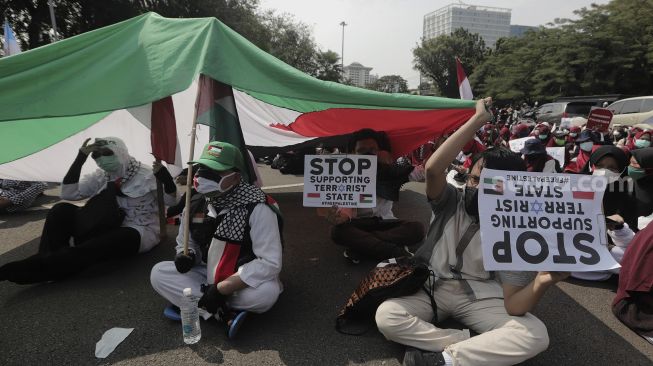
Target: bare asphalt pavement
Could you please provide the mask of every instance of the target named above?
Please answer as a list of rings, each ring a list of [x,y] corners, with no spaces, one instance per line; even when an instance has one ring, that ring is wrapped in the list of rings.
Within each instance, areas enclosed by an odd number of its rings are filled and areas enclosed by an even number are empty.
[[[268,189],[279,202],[286,222],[283,276],[285,290],[274,308],[269,313],[249,317],[235,340],[228,340],[222,327],[216,321],[202,322],[202,340],[195,346],[183,345],[180,324],[165,319],[161,313],[167,303],[152,290],[149,281],[150,270],[158,261],[173,259],[173,239],[169,239],[150,252],[121,262],[108,262],[85,271],[74,278],[62,282],[24,286],[0,282],[0,365],[252,365],[400,365],[404,348],[385,340],[375,328],[361,336],[344,336],[334,330],[334,318],[363,275],[374,266],[374,262],[364,262],[357,266],[349,265],[342,256],[342,250],[329,240],[329,225],[312,210],[302,207],[301,186]],[[605,283],[597,283],[569,280],[550,290],[534,312],[547,325],[551,341],[549,349],[523,365],[653,365],[653,347],[622,324],[611,314],[610,307],[617,285],[615,278]],[[0,265],[36,253],[46,209],[42,207],[24,213],[0,216]],[[412,183],[405,186],[395,210],[398,217],[428,222],[429,210],[423,193],[424,185]],[[114,327],[136,328],[106,360],[94,358],[95,344],[105,331]],[[265,187],[301,183],[302,177],[284,176],[262,164],[261,170]],[[56,203],[57,189],[51,189],[37,201],[37,206]],[[169,237],[174,238],[178,227],[168,226]]]

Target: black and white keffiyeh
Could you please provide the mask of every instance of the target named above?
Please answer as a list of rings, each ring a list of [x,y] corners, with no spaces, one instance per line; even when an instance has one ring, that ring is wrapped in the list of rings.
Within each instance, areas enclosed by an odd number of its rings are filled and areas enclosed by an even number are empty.
[[[245,233],[248,223],[248,205],[254,203],[266,203],[266,194],[259,188],[249,184],[245,181],[241,179],[240,183],[230,192],[223,196],[212,198],[207,198],[208,202],[215,208],[218,213],[223,210],[227,210],[219,224],[215,233],[215,237],[221,240],[237,243],[243,242],[245,238]]]
[[[133,177],[134,177],[141,167],[141,162],[136,160],[134,157],[129,156],[129,162],[124,176],[120,177],[115,183],[120,187],[126,183]],[[109,172],[104,174],[106,175],[107,181],[111,181]]]

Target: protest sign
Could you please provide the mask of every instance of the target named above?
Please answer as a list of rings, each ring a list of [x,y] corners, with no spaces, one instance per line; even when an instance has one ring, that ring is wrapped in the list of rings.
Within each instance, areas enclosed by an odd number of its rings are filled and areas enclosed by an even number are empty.
[[[529,136],[527,137],[511,140],[509,140],[509,146],[511,151],[519,153],[524,146],[524,145],[527,140],[535,138],[536,137]]]
[[[563,129],[569,129],[574,125],[572,124],[573,118],[566,117],[564,117],[566,118],[561,118],[560,128]]]
[[[376,185],[377,157],[370,155],[305,155],[305,164],[303,206],[308,207],[329,207],[333,206],[344,207],[371,208],[376,207]]]
[[[547,154],[549,155],[559,162],[560,166],[563,167],[565,166],[565,147],[546,147]]]
[[[605,220],[601,210],[603,193],[607,184],[605,177],[542,173],[515,172],[483,169],[478,189],[481,235],[484,265],[486,270],[537,271],[572,271],[581,272],[607,270],[619,267],[607,248]]]
[[[586,127],[588,129],[592,129],[598,132],[607,132],[609,128],[611,121],[613,117],[613,114],[610,110],[601,108],[597,108],[590,111],[587,122]]]

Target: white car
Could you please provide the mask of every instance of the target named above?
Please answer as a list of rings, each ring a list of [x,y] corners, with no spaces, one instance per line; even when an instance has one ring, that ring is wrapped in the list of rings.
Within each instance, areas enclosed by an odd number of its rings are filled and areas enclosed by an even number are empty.
[[[653,96],[642,96],[640,97],[628,98],[617,101],[605,108],[609,110],[614,114],[612,121],[612,126],[617,124],[631,126],[642,123],[648,119],[653,118]]]

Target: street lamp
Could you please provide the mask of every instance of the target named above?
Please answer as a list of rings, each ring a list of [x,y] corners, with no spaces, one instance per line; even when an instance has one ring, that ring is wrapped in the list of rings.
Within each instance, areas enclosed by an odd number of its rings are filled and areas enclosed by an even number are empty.
[[[344,21],[343,20],[340,24],[342,27],[342,38],[341,57],[341,67],[344,73],[344,32],[345,26],[349,25]]]
[[[53,32],[53,37],[54,41],[58,41],[59,39],[54,11],[54,9],[55,5],[53,0],[49,0],[48,3],[51,20]]]

